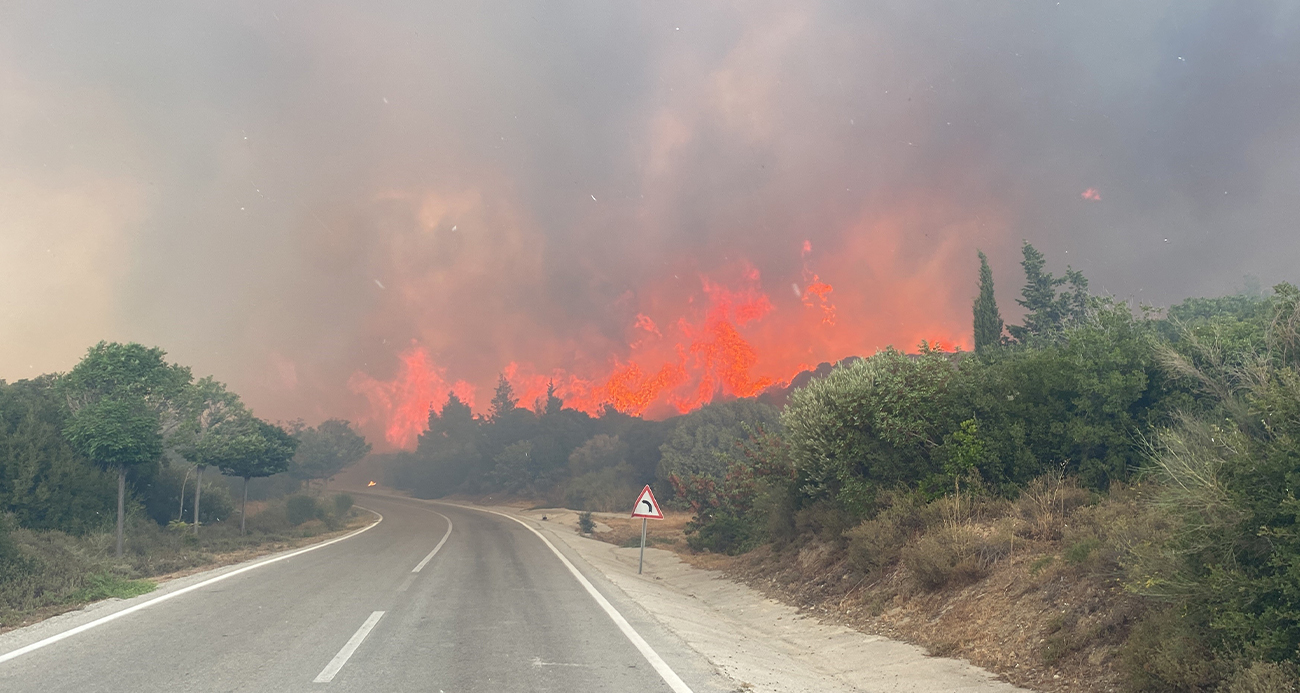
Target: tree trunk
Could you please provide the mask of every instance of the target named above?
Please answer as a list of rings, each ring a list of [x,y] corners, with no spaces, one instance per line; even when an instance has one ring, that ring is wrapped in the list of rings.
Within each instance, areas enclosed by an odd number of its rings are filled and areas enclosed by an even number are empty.
[[[241,508],[241,524],[240,529],[241,537],[245,532],[246,508],[248,488],[250,477],[244,477],[244,481]]]
[[[185,497],[185,493],[191,469],[187,468],[185,478],[184,476],[182,487],[179,494],[180,501],[177,521],[183,521],[184,513],[184,508],[183,508]]]
[[[200,523],[199,520],[201,489],[201,481],[202,475],[205,465],[198,465],[197,470],[194,509],[193,515],[194,521],[193,520],[194,535],[197,537]]]
[[[125,486],[126,470],[124,466],[118,466],[118,494],[117,517],[116,556],[119,560],[123,556],[124,542],[124,508]]]

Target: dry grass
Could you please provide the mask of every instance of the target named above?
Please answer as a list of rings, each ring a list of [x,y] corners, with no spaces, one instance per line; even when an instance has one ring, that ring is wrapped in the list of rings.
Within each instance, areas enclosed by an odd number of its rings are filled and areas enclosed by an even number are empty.
[[[1042,691],[1114,691],[1123,689],[1119,647],[1142,612],[1142,602],[1121,588],[1115,546],[1130,537],[1116,537],[1109,529],[1142,524],[1135,496],[1121,489],[1103,500],[1065,480],[1048,479],[1028,490],[1017,503],[979,501],[960,507],[948,505],[902,506],[885,521],[849,531],[848,542],[829,542],[807,537],[778,550],[770,544],[738,557],[689,551],[682,530],[689,517],[683,513],[650,528],[657,546],[674,550],[690,565],[722,572],[818,618],[927,647],[935,655],[963,658],[988,669],[1015,684]],[[597,517],[613,529],[596,537],[622,546],[639,540],[639,523],[621,517]],[[858,555],[850,553],[855,537],[866,538],[866,546],[883,547],[886,555],[873,559],[860,543]]]
[[[684,528],[691,518],[691,513],[675,511],[665,511],[665,520],[648,520],[647,525],[647,546],[665,549],[680,553],[688,550],[685,539]],[[608,531],[594,533],[593,537],[606,542],[625,547],[640,545],[642,520],[629,518],[626,514],[616,513],[593,513],[593,519],[609,527]]]

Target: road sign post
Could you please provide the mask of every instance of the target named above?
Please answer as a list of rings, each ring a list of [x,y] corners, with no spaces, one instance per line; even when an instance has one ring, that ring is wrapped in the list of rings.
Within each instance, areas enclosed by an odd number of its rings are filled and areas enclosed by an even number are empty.
[[[648,519],[664,519],[663,513],[649,485],[646,485],[638,497],[634,506],[632,518],[641,518],[643,522],[641,537],[640,556],[638,567],[638,574],[642,573],[644,558],[644,551],[646,543]]]

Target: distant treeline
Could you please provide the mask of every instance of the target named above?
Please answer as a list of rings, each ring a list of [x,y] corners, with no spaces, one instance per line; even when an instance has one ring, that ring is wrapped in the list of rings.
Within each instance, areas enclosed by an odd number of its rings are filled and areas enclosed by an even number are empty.
[[[212,378],[193,379],[188,368],[165,362],[163,351],[134,344],[101,343],[91,348],[81,363],[69,373],[44,375],[11,383],[0,381],[0,527],[59,531],[77,535],[114,529],[120,504],[125,518],[144,516],[159,525],[220,523],[240,516],[239,501],[291,494],[310,481],[326,479],[369,452],[369,445],[344,421],[331,420],[311,428],[298,421],[279,426],[255,418],[234,393]]]
[[[628,507],[643,484],[655,484],[671,497],[670,475],[700,473],[721,475],[738,450],[738,445],[753,427],[777,425],[779,409],[752,399],[718,403],[667,421],[650,421],[606,408],[599,417],[565,407],[553,389],[531,406],[521,406],[508,380],[500,378],[487,415],[475,415],[454,393],[438,408],[430,411],[427,430],[420,436],[416,450],[387,456],[385,483],[429,499],[455,493],[480,494],[502,493],[543,498],[579,509],[612,510]]]

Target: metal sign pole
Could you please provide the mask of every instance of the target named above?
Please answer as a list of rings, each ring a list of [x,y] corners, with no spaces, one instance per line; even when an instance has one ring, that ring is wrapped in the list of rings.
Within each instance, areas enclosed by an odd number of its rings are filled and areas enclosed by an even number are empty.
[[[641,575],[644,561],[644,552],[646,541],[646,532],[648,520],[649,519],[643,518],[643,524],[641,538],[640,558],[638,566],[638,573]]]

